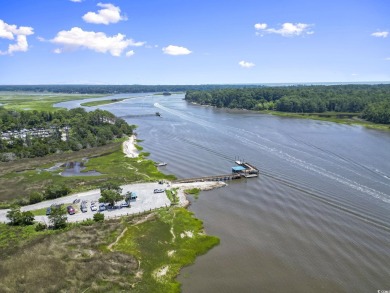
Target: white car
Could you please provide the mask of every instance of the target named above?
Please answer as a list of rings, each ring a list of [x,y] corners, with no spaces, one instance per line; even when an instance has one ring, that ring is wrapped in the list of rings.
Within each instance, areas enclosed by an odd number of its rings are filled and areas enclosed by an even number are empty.
[[[97,211],[97,206],[95,205],[91,205],[90,209],[91,207],[91,211]]]

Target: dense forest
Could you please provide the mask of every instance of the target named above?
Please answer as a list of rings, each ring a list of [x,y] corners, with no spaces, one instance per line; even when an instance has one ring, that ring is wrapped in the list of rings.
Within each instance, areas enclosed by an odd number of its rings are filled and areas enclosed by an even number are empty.
[[[213,84],[209,85],[204,85],[0,85],[0,91],[9,91],[14,92],[21,91],[45,93],[43,92],[59,93],[92,94],[106,94],[129,93],[156,92],[181,92],[189,90],[207,90],[227,88],[234,88],[261,87],[264,85],[233,85],[235,84],[227,85],[217,85]]]
[[[52,112],[42,111],[22,111],[6,110],[0,106],[0,161],[9,161],[21,158],[43,157],[48,154],[69,151],[76,151],[85,148],[89,148],[104,145],[116,138],[132,134],[134,127],[127,124],[123,119],[117,118],[110,112],[101,110],[96,110],[91,112],[87,112],[82,108],[77,108],[69,110],[61,110]]]
[[[198,91],[187,91],[185,98],[187,101],[205,105],[220,107],[254,110],[274,110],[283,112],[300,113],[346,112],[351,113],[358,113],[362,118],[375,123],[390,124],[390,85],[386,84],[380,85],[342,85],[320,86],[295,86],[273,87],[250,88],[240,89],[222,89]]]

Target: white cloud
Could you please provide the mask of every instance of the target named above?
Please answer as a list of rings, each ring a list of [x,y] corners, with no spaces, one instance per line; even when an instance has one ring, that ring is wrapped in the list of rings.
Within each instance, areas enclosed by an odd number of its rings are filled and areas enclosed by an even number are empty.
[[[125,49],[130,46],[140,46],[144,45],[144,42],[135,42],[131,39],[125,39],[126,36],[121,34],[120,33],[111,37],[102,32],[84,31],[80,28],[74,26],[71,30],[67,31],[62,31],[58,32],[55,38],[50,41],[56,44],[62,45],[64,49],[73,49],[84,48],[92,50],[101,53],[105,53],[109,52],[112,56],[120,56]]]
[[[56,50],[55,48],[53,52],[56,54],[61,54],[62,53],[62,49],[58,48],[56,48]]]
[[[80,3],[84,0],[70,0],[71,2]]]
[[[290,37],[304,35],[309,35],[314,34],[314,31],[313,31],[309,29],[313,26],[308,24],[302,23],[283,23],[281,28],[278,29],[274,28],[268,28],[267,24],[263,23],[259,23],[254,26],[257,31],[256,34],[261,36],[265,33],[276,34],[278,34],[285,37]]]
[[[358,76],[360,74],[354,73],[350,74],[353,76]]]
[[[265,23],[258,23],[254,25],[255,29],[258,30],[263,30],[267,28],[267,24]]]
[[[136,53],[132,50],[131,49],[130,51],[126,52],[125,56],[126,54],[126,57],[130,57],[134,55]]]
[[[390,32],[384,31],[380,32],[375,32],[370,35],[376,37],[380,37],[384,38],[388,37],[389,33]]]
[[[122,20],[127,20],[127,17],[124,16],[119,13],[121,12],[120,8],[109,3],[108,4],[98,3],[97,6],[101,7],[104,9],[100,9],[97,13],[93,12],[89,12],[87,13],[82,17],[85,22],[90,23],[99,24],[103,24],[107,25],[111,23],[116,23]]]
[[[192,53],[193,52],[184,47],[172,45],[169,45],[169,46],[162,48],[162,50],[164,54],[173,55],[187,55]]]
[[[241,67],[246,68],[250,68],[255,66],[255,64],[251,62],[244,61],[241,61],[238,63]]]
[[[15,40],[17,42],[9,45],[7,51],[0,51],[0,55],[11,55],[15,52],[27,52],[28,48],[27,36],[34,34],[32,27],[19,26],[19,28],[15,25],[10,25],[6,23],[0,19],[0,38],[11,40]]]

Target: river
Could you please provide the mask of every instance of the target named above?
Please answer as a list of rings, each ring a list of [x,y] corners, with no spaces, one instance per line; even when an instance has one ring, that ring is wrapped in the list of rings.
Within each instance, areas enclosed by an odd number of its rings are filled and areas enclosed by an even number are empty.
[[[100,107],[117,115],[161,113],[162,117],[152,116],[125,118],[129,123],[138,125],[137,133],[144,150],[151,153],[150,159],[169,163],[162,172],[175,174],[179,178],[222,174],[229,173],[236,159],[244,160],[260,168],[260,177],[231,183],[227,187],[202,193],[198,199],[193,199],[190,208],[204,223],[206,232],[221,238],[221,244],[197,259],[194,265],[184,268],[178,279],[182,284],[182,292],[373,292],[390,289],[390,133],[328,122],[280,117],[258,114],[247,111],[227,110],[189,104],[183,100],[184,95],[161,96],[143,94],[120,94],[114,98],[131,98],[122,102]],[[60,103],[57,106],[74,107],[83,101]]]

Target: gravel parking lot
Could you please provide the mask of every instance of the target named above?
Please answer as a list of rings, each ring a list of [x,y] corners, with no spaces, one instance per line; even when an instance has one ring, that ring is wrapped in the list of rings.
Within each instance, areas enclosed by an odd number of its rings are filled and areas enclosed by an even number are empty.
[[[121,216],[129,214],[135,214],[166,206],[170,206],[171,202],[167,197],[165,193],[154,193],[154,189],[167,188],[167,184],[151,183],[141,183],[122,186],[124,195],[128,192],[135,192],[137,195],[137,199],[130,202],[131,207],[125,207],[118,209],[112,209],[101,212],[105,214],[105,218],[109,218]],[[71,205],[75,208],[76,212],[74,215],[68,215],[68,222],[77,222],[92,218],[94,213],[98,211],[91,211],[91,202],[95,201],[98,206],[98,202],[100,195],[100,190],[97,189],[86,192],[74,194],[53,200],[46,201],[20,208],[23,211],[36,210],[49,207],[54,204],[64,204],[66,206]],[[8,222],[6,216],[7,210],[0,210],[0,222]],[[80,207],[81,201],[86,201],[87,201],[88,212],[81,212]],[[48,216],[35,216],[35,220],[41,222],[48,223]],[[76,204],[72,204],[78,198],[80,202]],[[116,204],[120,207],[120,201]]]
[[[130,207],[126,207],[115,209],[106,210],[102,212],[105,216],[105,218],[110,218],[133,214],[136,214],[172,205],[165,192],[159,193],[154,193],[154,189],[179,188],[178,197],[179,195],[179,203],[182,207],[188,205],[188,201],[184,194],[184,189],[198,188],[202,190],[209,190],[227,185],[222,182],[200,182],[176,184],[169,185],[168,183],[161,184],[157,183],[145,183],[125,185],[121,186],[123,190],[122,194],[126,194],[128,192],[135,192],[137,196],[137,200],[131,200]],[[97,189],[81,193],[78,193],[52,200],[42,202],[32,205],[25,206],[20,209],[23,211],[36,210],[49,207],[52,205],[63,204],[66,206],[71,205],[76,211],[76,213],[72,215],[68,215],[68,222],[79,222],[84,220],[93,218],[93,215],[98,211],[91,211],[91,202],[95,201],[98,207],[98,202],[100,195],[100,190]],[[6,216],[7,210],[0,210],[0,222],[8,222]],[[41,222],[48,224],[48,216],[35,216],[35,220]],[[80,205],[82,201],[86,201],[88,210],[84,213],[80,211]],[[77,199],[81,200],[76,204],[72,204]],[[120,206],[121,201],[116,204]]]

